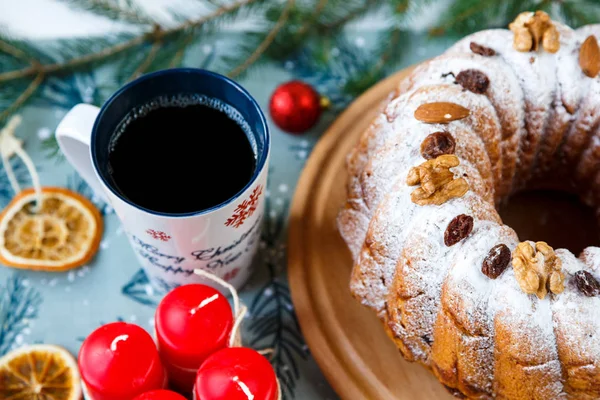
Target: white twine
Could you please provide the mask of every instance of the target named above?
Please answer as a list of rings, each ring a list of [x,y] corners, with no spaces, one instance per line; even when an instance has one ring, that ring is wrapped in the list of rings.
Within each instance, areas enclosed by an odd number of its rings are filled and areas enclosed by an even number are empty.
[[[21,191],[20,186],[10,163],[10,158],[16,154],[24,163],[31,177],[33,186],[35,191],[36,205],[33,211],[36,212],[41,208],[42,202],[42,192],[39,178],[34,164],[29,156],[24,150],[22,146],[22,141],[15,137],[15,131],[22,121],[21,115],[14,115],[7,123],[5,127],[0,132],[0,154],[4,168],[12,188],[16,195]]]

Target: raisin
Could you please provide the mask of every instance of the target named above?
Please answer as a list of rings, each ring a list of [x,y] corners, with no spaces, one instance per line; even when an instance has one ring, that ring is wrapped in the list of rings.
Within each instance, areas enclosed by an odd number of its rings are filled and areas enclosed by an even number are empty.
[[[470,48],[472,52],[480,55],[488,57],[490,56],[494,56],[496,53],[493,49],[480,45],[474,42],[470,42]]]
[[[421,336],[421,340],[422,338],[423,340],[426,344],[430,346],[433,342],[430,336],[428,335],[425,335]]]
[[[456,83],[460,84],[464,88],[474,93],[478,94],[482,94],[486,92],[489,86],[489,80],[487,76],[482,72],[478,70],[472,69],[468,69],[460,72],[456,77]]]
[[[454,138],[447,132],[439,131],[440,132],[435,132],[427,136],[422,143],[420,149],[423,157],[428,160],[437,158],[439,156],[447,154],[454,154],[456,145]]]
[[[444,234],[444,242],[446,246],[452,246],[464,239],[470,234],[473,228],[473,218],[470,216],[464,214],[460,214],[450,221]]]
[[[579,291],[586,296],[590,297],[599,296],[600,294],[600,283],[590,273],[586,271],[581,270],[574,274],[575,283]]]
[[[509,248],[504,244],[498,244],[491,249],[482,264],[482,272],[487,276],[492,279],[496,279],[505,271],[509,264],[511,259],[511,253]]]

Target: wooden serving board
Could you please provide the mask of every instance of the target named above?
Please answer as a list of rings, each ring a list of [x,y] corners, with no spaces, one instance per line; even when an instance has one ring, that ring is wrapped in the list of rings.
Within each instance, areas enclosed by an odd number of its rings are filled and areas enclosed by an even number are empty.
[[[302,330],[312,354],[330,383],[341,398],[350,400],[384,400],[399,399],[416,400],[453,399],[439,382],[423,367],[405,361],[385,333],[377,317],[352,297],[349,290],[349,282],[352,265],[351,256],[336,227],[336,217],[345,199],[346,170],[345,163],[346,156],[374,117],[379,106],[400,80],[410,72],[411,68],[401,71],[381,82],[362,95],[340,116],[319,141],[308,160],[297,187],[291,211],[288,257],[288,267],[292,298]]]

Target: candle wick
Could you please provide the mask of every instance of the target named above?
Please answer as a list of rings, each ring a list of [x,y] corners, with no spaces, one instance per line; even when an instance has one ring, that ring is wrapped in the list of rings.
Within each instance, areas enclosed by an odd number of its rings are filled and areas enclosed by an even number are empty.
[[[238,385],[244,393],[247,396],[248,400],[252,400],[254,399],[254,395],[253,395],[248,387],[245,383],[240,381],[238,376],[234,376],[233,379],[233,381],[237,383]]]
[[[120,335],[115,338],[112,342],[110,346],[111,351],[113,351],[113,352],[117,350],[117,343],[120,341],[125,341],[130,337],[126,334],[122,335]]]
[[[210,297],[203,300],[197,307],[193,308],[190,310],[190,314],[193,315],[200,309],[204,307],[209,304],[218,299],[219,295],[218,294],[214,294],[214,295]]]

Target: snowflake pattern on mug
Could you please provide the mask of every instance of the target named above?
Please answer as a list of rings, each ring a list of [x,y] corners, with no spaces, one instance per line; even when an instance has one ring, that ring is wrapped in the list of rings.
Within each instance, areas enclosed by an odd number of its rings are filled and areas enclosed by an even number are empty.
[[[146,232],[147,233],[154,239],[160,240],[164,242],[166,242],[170,240],[172,236],[170,236],[164,232],[151,229],[147,229]]]
[[[253,191],[248,199],[245,200],[236,207],[233,214],[225,223],[226,226],[232,226],[236,228],[240,227],[244,223],[246,219],[252,216],[254,212],[257,208],[259,198],[262,193],[262,185],[258,185]]]

